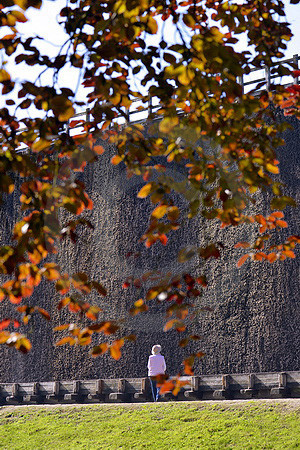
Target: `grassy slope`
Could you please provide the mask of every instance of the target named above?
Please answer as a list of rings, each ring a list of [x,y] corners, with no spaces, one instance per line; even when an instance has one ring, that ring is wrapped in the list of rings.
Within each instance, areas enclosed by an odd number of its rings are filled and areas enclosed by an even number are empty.
[[[118,449],[177,449],[289,449],[300,448],[300,407],[292,410],[287,408],[286,404],[255,402],[246,402],[225,406],[220,403],[211,404],[195,402],[196,403],[178,403],[116,406],[118,405],[67,406],[43,407],[20,407],[0,409],[0,448],[9,450],[22,449]]]

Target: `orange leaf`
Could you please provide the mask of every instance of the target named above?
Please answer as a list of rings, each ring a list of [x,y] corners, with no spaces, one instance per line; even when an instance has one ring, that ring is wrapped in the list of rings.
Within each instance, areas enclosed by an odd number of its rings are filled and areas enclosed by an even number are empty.
[[[165,247],[168,241],[168,239],[166,235],[164,234],[163,234],[159,236],[159,239],[161,243],[162,243]]]
[[[275,261],[276,261],[277,257],[276,253],[273,252],[269,254],[268,257],[269,262],[271,263]]]
[[[242,256],[237,263],[237,266],[238,268],[242,266],[250,255],[248,254],[246,254]]]
[[[98,154],[100,155],[103,154],[105,150],[103,146],[97,145],[98,146],[94,146],[93,150]]]
[[[121,356],[121,352],[120,350],[121,348],[124,344],[124,339],[119,339],[112,344],[109,349],[110,351],[110,353],[113,359],[118,360],[119,360]]]
[[[289,226],[288,225],[286,221],[281,220],[277,220],[276,223],[277,226],[285,228]]]
[[[281,211],[276,211],[271,214],[271,215],[276,218],[279,219],[283,218],[284,217],[284,213]]]
[[[94,357],[96,357],[103,354],[108,350],[109,346],[107,343],[102,343],[97,346],[95,346],[92,350],[91,355]]]
[[[247,242],[240,242],[236,244],[235,243],[234,248],[249,248],[250,246],[251,245]]]
[[[165,381],[160,388],[160,392],[161,394],[172,391],[174,387],[174,382],[170,380],[169,381]]]
[[[139,192],[137,196],[139,198],[146,198],[150,193],[152,188],[152,184],[151,183],[147,183]]]
[[[54,328],[54,331],[61,331],[67,329],[68,329],[70,324],[65,324],[58,326]]]
[[[2,330],[8,327],[10,323],[10,319],[4,319],[4,320],[0,322],[0,330]]]
[[[173,320],[168,321],[164,326],[163,330],[166,331],[170,330],[174,325],[177,321],[176,319],[171,319]]]
[[[290,258],[295,258],[295,254],[294,252],[290,250],[287,250],[283,252],[283,254]]]
[[[42,308],[37,308],[37,309],[39,312],[45,319],[50,320],[51,320],[50,314],[44,309]]]
[[[114,165],[118,165],[122,160],[122,158],[118,155],[116,155],[111,158],[111,163]]]
[[[168,207],[167,205],[159,205],[153,210],[151,216],[157,218],[155,219],[160,219],[166,214]]]
[[[65,337],[60,340],[54,345],[59,346],[66,344],[66,343],[70,343],[70,345],[74,344],[75,342],[74,338],[73,338],[69,336]]]

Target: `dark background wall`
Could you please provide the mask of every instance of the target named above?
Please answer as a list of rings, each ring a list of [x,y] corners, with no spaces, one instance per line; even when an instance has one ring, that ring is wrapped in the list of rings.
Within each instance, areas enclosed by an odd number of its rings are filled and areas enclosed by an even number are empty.
[[[300,370],[300,317],[299,258],[281,263],[245,263],[240,269],[236,269],[236,262],[241,252],[232,249],[234,243],[255,235],[254,228],[226,229],[221,231],[218,223],[205,224],[200,217],[193,218],[189,224],[171,235],[167,247],[157,244],[147,250],[138,240],[145,230],[151,206],[148,201],[135,198],[142,184],[137,178],[127,179],[124,167],[111,165],[109,161],[114,149],[109,147],[97,163],[88,166],[82,177],[94,202],[94,211],[88,215],[95,225],[94,231],[81,229],[80,238],[76,246],[66,241],[62,243],[60,255],[54,259],[68,271],[88,271],[93,279],[102,281],[108,290],[108,296],[103,298],[93,294],[91,299],[104,309],[103,318],[124,317],[124,330],[137,335],[137,343],[127,343],[123,349],[123,357],[118,361],[114,361],[107,355],[94,359],[90,357],[86,347],[55,347],[54,343],[61,335],[52,331],[53,326],[71,319],[67,312],[58,313],[56,306],[59,297],[50,283],[42,283],[34,295],[34,302],[51,313],[53,320],[49,323],[35,315],[28,328],[33,347],[30,353],[24,356],[5,346],[0,346],[0,381],[22,381],[145,376],[148,356],[153,344],[160,343],[166,358],[169,374],[175,374],[180,370],[183,353],[177,344],[180,338],[175,331],[163,332],[164,309],[162,305],[151,303],[148,313],[130,318],[128,312],[130,305],[140,296],[136,289],[123,290],[121,286],[126,277],[132,275],[136,277],[149,270],[179,271],[192,269],[202,274],[201,261],[194,260],[179,266],[176,257],[179,249],[188,245],[201,245],[213,239],[223,240],[227,254],[212,262],[206,270],[209,284],[197,306],[209,305],[215,309],[210,313],[199,313],[189,328],[203,337],[195,348],[206,351],[206,357],[195,366],[198,373]],[[278,150],[282,181],[287,184],[286,193],[299,200],[300,126],[296,120],[290,119],[295,129],[285,132],[286,145]],[[8,243],[12,225],[20,215],[18,209],[19,195],[17,191],[5,199],[0,210],[0,240],[2,244]],[[299,234],[299,208],[287,208],[286,216],[290,224],[288,231],[283,230],[283,235]],[[7,316],[11,307],[3,302],[0,306],[0,318]],[[259,195],[257,199],[257,208],[265,208],[265,196]],[[139,252],[139,257],[125,257],[129,252]],[[179,180],[182,175],[178,171],[174,174]],[[186,206],[182,200],[178,200],[185,211]],[[277,120],[284,120],[280,113]],[[74,315],[72,321],[79,320]]]

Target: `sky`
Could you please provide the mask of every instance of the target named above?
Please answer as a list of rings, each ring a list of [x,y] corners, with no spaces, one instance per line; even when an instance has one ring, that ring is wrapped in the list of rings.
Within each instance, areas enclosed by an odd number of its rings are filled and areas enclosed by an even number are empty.
[[[52,1],[48,0],[44,0],[42,8],[39,10],[31,8],[25,12],[29,22],[17,26],[21,32],[28,36],[32,36],[32,29],[36,35],[45,38],[45,43],[39,43],[39,48],[49,56],[57,54],[58,48],[66,39],[63,27],[57,24],[59,10],[66,5],[66,0],[58,0]],[[300,5],[289,5],[289,0],[284,0],[286,8],[287,21],[291,23],[291,28],[294,35],[291,41],[287,42],[286,58],[290,58],[295,54],[300,54]],[[69,68],[62,73],[60,80],[60,85],[75,90],[78,84],[78,70]],[[35,67],[29,67],[23,64],[13,67],[11,62],[6,68],[21,80],[22,79],[23,71],[26,67],[26,77],[34,82],[38,73]],[[42,78],[43,84],[52,81],[52,77],[48,71]],[[78,96],[82,99],[86,96],[87,90],[79,86]],[[238,44],[238,50],[243,50],[246,45],[245,40]],[[175,40],[174,35],[170,25],[170,40]],[[256,73],[255,78],[260,77],[264,75]]]

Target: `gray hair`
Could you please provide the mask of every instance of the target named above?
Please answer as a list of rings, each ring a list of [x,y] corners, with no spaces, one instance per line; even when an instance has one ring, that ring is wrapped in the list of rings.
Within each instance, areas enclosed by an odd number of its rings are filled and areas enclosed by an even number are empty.
[[[159,345],[154,345],[152,348],[152,353],[153,355],[157,354],[161,352],[161,346]]]

